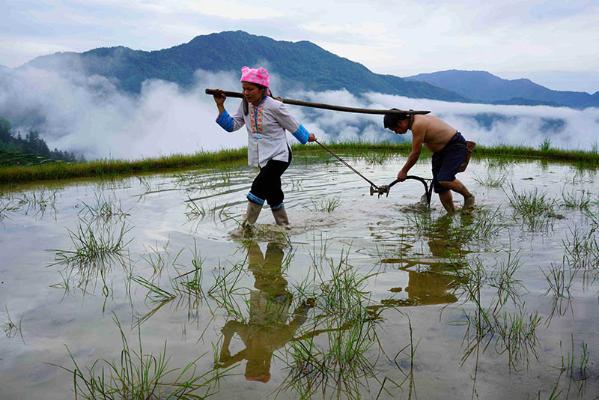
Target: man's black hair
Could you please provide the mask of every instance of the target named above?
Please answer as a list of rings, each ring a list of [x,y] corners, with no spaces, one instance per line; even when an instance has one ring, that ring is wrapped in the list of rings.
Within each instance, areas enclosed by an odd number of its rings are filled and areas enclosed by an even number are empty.
[[[389,113],[384,115],[384,128],[393,130],[397,125],[399,121],[404,120],[410,118],[410,114],[408,113]],[[392,110],[399,110],[395,108],[392,108]]]

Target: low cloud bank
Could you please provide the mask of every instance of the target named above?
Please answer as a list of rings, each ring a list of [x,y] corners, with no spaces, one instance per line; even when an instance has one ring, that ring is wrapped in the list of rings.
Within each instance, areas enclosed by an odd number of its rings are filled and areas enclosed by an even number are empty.
[[[157,80],[145,81],[140,96],[133,96],[119,91],[114,82],[99,76],[85,76],[81,71],[61,70],[57,72],[28,68],[0,72],[0,116],[10,119],[16,130],[38,129],[49,146],[82,154],[88,159],[103,158],[131,159],[244,146],[247,142],[245,128],[233,134],[225,132],[214,122],[217,112],[212,98],[204,94],[205,87],[218,87],[229,90],[239,90],[238,74],[197,71],[192,88],[182,88],[173,83]],[[597,146],[599,135],[599,108],[580,110],[542,106],[507,106],[454,103],[372,93],[357,97],[344,90],[320,92],[298,91],[285,93],[285,97],[299,98],[311,101],[367,108],[429,109],[459,130],[468,138],[485,145],[505,144],[538,147],[549,137],[552,147],[589,150]],[[326,141],[365,141],[369,142],[396,141],[397,136],[382,128],[382,116],[345,113],[289,106],[290,110],[309,129]],[[226,105],[231,113],[237,110],[239,99],[228,99]],[[280,81],[276,75],[273,80],[275,92]]]

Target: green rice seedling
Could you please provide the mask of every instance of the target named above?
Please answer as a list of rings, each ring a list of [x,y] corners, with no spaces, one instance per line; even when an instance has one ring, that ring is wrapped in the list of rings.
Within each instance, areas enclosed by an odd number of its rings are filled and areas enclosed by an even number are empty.
[[[231,184],[232,173],[230,170],[226,170],[221,172],[220,173],[220,180],[222,184],[222,186],[230,186]]]
[[[161,275],[163,270],[167,265],[171,266],[176,267],[177,262],[183,251],[183,249],[179,250],[172,258],[168,249],[171,242],[167,241],[160,249],[156,243],[156,247],[149,247],[149,251],[146,255],[142,256],[143,260],[151,267],[153,272],[152,276],[157,277]]]
[[[317,212],[324,212],[331,213],[341,205],[341,199],[338,197],[334,197],[332,198],[327,198],[315,200],[313,199],[311,200],[312,206],[310,209]]]
[[[126,247],[131,241],[125,238],[130,229],[123,220],[119,225],[112,226],[108,224],[100,224],[99,226],[89,222],[81,221],[76,232],[69,231],[69,235],[73,244],[74,249],[70,250],[54,249],[55,255],[55,263],[51,265],[59,264],[66,265],[76,265],[80,267],[84,267],[96,265],[102,265],[112,261],[122,261],[124,258]]]
[[[190,199],[186,204],[187,209],[185,213],[186,217],[190,220],[198,220],[200,221],[204,219],[207,214],[207,211],[203,203],[199,203],[199,204],[194,201]]]
[[[168,302],[176,298],[176,295],[162,288],[155,284],[140,276],[133,276],[132,280],[147,289],[146,299],[149,299],[151,303],[161,303]]]
[[[412,213],[407,213],[406,218],[408,226],[413,230],[415,235],[423,236],[430,232],[433,225],[433,221],[430,212],[414,212]]]
[[[202,286],[203,266],[204,261],[199,254],[197,246],[197,243],[194,239],[194,249],[192,252],[192,258],[191,262],[192,270],[184,273],[179,274],[174,280],[178,280],[178,286],[187,288],[189,290],[196,292],[202,290]]]
[[[562,189],[563,207],[581,210],[588,210],[591,204],[591,192],[584,190],[579,191],[577,190],[572,192]]]
[[[360,158],[364,160],[367,164],[372,165],[382,165],[395,156],[395,154],[387,152],[367,152],[360,157]]]
[[[590,359],[590,355],[588,350],[588,346],[583,340],[580,345],[580,353],[577,357],[576,353],[573,334],[571,334],[570,347],[570,351],[567,352],[565,358],[562,350],[561,371],[566,373],[573,381],[584,381],[589,378],[588,368]],[[560,348],[562,347],[562,343],[560,340]]]
[[[6,218],[10,213],[15,212],[19,210],[20,206],[17,202],[16,204],[14,197],[3,197],[1,198],[0,199],[0,221],[1,221]]]
[[[551,139],[549,138],[545,138],[539,147],[539,149],[543,152],[548,152],[551,148]]]
[[[294,191],[303,191],[303,184],[304,180],[300,178],[298,179],[292,178],[291,181],[291,190]]]
[[[342,398],[360,398],[360,394],[369,379],[376,379],[375,363],[368,358],[367,354],[377,342],[375,327],[378,320],[373,318],[368,306],[370,299],[369,293],[365,289],[367,279],[372,275],[362,274],[348,262],[349,250],[342,250],[338,261],[326,255],[327,242],[321,240],[319,248],[311,254],[313,262],[313,283],[306,280],[300,285],[300,297],[308,293],[316,299],[314,303],[316,315],[313,326],[306,326],[302,335],[292,341],[285,359],[289,373],[282,385],[281,389],[293,389],[300,398],[310,398],[314,396]],[[321,340],[315,341],[316,336],[325,335]]]
[[[37,216],[44,216],[47,209],[50,209],[56,212],[55,206],[57,190],[51,191],[42,190],[40,191],[26,192],[18,196],[12,198],[12,203],[8,204],[9,211],[15,212],[23,209],[25,214],[32,212]]]
[[[555,200],[547,198],[547,194],[539,193],[537,189],[528,192],[524,191],[519,193],[512,183],[509,192],[505,191],[506,195],[511,206],[515,212],[515,216],[521,217],[526,225],[532,230],[538,230],[549,226],[549,219],[558,216],[555,212]]]
[[[495,348],[498,354],[508,353],[508,365],[515,370],[518,370],[519,365],[525,361],[527,365],[531,356],[537,357],[536,352],[536,348],[538,345],[538,340],[536,332],[541,322],[541,318],[537,312],[530,314],[525,314],[522,307],[517,313],[503,313],[496,318],[496,331],[498,338]]]
[[[510,192],[506,192],[510,205],[523,216],[531,215],[536,216],[546,214],[553,212],[555,201],[548,199],[544,193],[539,193],[536,187],[533,191],[527,192],[518,192],[513,184],[510,184]]]
[[[415,361],[416,351],[419,344],[420,340],[414,343],[413,327],[409,315],[406,315],[408,321],[409,335],[409,343],[398,351],[393,360],[394,363],[406,379],[397,386],[401,389],[407,380],[408,384],[408,400],[415,396],[416,391],[414,375],[415,369]],[[403,369],[400,362],[398,362],[398,358],[403,355],[404,351],[408,353],[409,361],[409,371],[406,373]]]
[[[576,272],[566,268],[566,263],[562,262],[560,266],[552,264],[551,268],[547,271],[542,271],[548,283],[546,294],[552,293],[552,310],[546,320],[548,326],[556,314],[562,316],[569,310],[573,313],[572,302],[571,304],[572,297],[570,293],[570,288],[574,278],[576,276]]]
[[[483,243],[487,243],[498,236],[501,231],[506,227],[503,221],[503,216],[501,212],[501,207],[497,207],[495,210],[491,211],[485,208],[481,207],[471,213],[463,213],[460,215],[461,221],[461,225],[456,228],[450,227],[446,233],[449,239],[457,243],[479,242]]]
[[[100,222],[107,223],[112,219],[123,219],[129,216],[130,214],[124,211],[120,203],[116,198],[110,199],[106,198],[103,193],[96,193],[94,202],[90,204],[82,202],[80,206],[79,217],[85,221],[94,222]]]
[[[312,398],[319,393],[318,397],[325,398],[341,398],[356,399],[361,398],[361,392],[366,386],[367,379],[376,379],[375,363],[368,358],[367,354],[376,341],[373,335],[375,321],[368,319],[366,312],[361,320],[348,321],[344,324],[332,324],[332,319],[320,329],[315,329],[306,333],[296,340],[292,341],[288,351],[286,361],[289,372],[282,385],[280,390],[291,389],[297,393],[299,398]],[[322,344],[314,340],[316,335],[326,335]]]
[[[482,177],[474,177],[474,180],[481,185],[492,188],[501,188],[505,183],[508,177],[508,173],[506,172],[501,173],[497,174],[488,168],[486,171],[486,175]]]
[[[244,272],[244,266],[245,262],[234,264],[230,269],[219,266],[216,270],[213,285],[208,289],[207,294],[216,301],[217,305],[226,311],[227,315],[239,320],[244,320],[238,298],[248,293],[247,290],[238,286]]]
[[[96,360],[91,366],[84,369],[80,367],[71,351],[66,347],[73,364],[72,369],[61,367],[72,375],[73,389],[76,398],[95,400],[99,399],[108,400],[117,399],[146,400],[178,399],[185,400],[206,398],[213,393],[220,379],[226,374],[229,370],[213,370],[198,374],[197,362],[201,356],[190,362],[182,368],[172,368],[168,366],[169,360],[166,351],[166,342],[161,353],[156,355],[144,352],[141,336],[141,332],[138,326],[137,338],[138,342],[136,349],[131,347],[120,323],[117,318],[113,317],[121,335],[122,347],[119,358],[114,361],[103,359]]]
[[[234,204],[229,203],[225,203],[225,204],[216,208],[215,209],[215,215],[217,215],[221,223],[222,222],[226,222],[230,220],[235,219],[234,214],[230,211],[230,207]],[[217,209],[218,211],[217,213],[216,211]]]
[[[153,191],[151,183],[147,178],[140,176],[137,177],[138,181],[138,182],[143,189],[144,193],[148,193]]]
[[[22,332],[22,319],[17,323],[14,322],[11,317],[7,307],[5,305],[6,321],[2,325],[2,329],[7,338],[12,338],[17,336],[15,335],[20,335],[21,339],[24,343]]]
[[[551,268],[546,272],[542,271],[549,286],[548,287],[546,293],[551,293],[555,299],[571,299],[570,288],[574,278],[575,274],[566,269],[565,263],[561,263],[559,266],[552,264]]]
[[[179,299],[177,306],[179,308],[184,306],[188,311],[188,320],[199,320],[199,311],[200,307],[206,299],[206,295],[203,288],[203,265],[204,261],[199,254],[197,245],[194,241],[194,250],[192,251],[191,270],[180,274],[173,279],[175,291],[177,292]]]
[[[507,253],[507,259],[499,261],[498,265],[494,271],[489,277],[489,286],[497,290],[496,301],[492,313],[494,315],[510,300],[516,306],[520,305],[520,292],[523,287],[522,282],[518,279],[514,277],[521,265],[519,256],[519,252],[512,252],[511,249]]]
[[[497,158],[489,158],[485,159],[486,168],[487,170],[497,172],[503,174],[507,174],[509,169],[513,168],[513,160],[509,159],[505,157],[499,157]],[[477,148],[478,151],[478,145]]]
[[[599,239],[597,233],[599,226],[592,226],[587,233],[578,224],[569,229],[569,234],[562,242],[564,249],[564,262],[573,269],[578,270],[595,270],[599,268]]]
[[[137,319],[135,326],[139,326],[145,322],[158,312],[163,307],[173,301],[177,296],[173,293],[160,287],[156,284],[140,276],[133,276],[131,279],[143,287],[148,290],[145,297],[147,301],[154,306],[150,311],[139,317]]]
[[[518,369],[518,364],[524,361],[528,362],[529,355],[536,356],[535,350],[537,343],[535,332],[540,322],[540,318],[537,313],[528,315],[524,313],[524,304],[520,300],[519,289],[523,286],[514,276],[520,266],[518,257],[510,251],[505,261],[500,261],[493,272],[489,272],[478,257],[457,273],[462,277],[458,281],[465,301],[474,303],[474,311],[464,313],[466,329],[463,342],[465,350],[461,360],[462,365],[473,353],[478,354],[479,348],[486,349],[491,343],[495,343],[494,349],[500,354],[507,353],[510,368]],[[496,289],[496,295],[483,303],[482,293],[487,285]],[[517,313],[507,313],[502,311],[509,300],[517,309]]]

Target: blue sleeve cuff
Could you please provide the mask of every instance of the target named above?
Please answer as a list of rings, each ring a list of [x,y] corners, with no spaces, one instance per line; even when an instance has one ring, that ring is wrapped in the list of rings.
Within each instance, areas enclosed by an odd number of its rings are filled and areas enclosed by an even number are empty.
[[[249,201],[262,206],[265,202],[265,200],[257,196],[250,192],[249,191],[246,197]]]
[[[307,143],[309,138],[309,134],[307,130],[302,126],[304,125],[300,125],[295,132],[291,133],[300,143],[305,144]]]
[[[219,114],[219,115],[217,119],[216,120],[217,124],[221,126],[224,129],[229,132],[232,132],[234,127],[234,122],[233,118],[229,115],[227,111],[226,110]]]

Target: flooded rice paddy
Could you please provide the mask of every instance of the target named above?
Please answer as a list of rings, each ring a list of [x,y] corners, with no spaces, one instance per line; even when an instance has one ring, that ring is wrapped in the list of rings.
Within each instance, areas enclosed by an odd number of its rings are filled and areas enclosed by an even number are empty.
[[[275,227],[269,208],[263,210],[253,239],[240,241],[229,237],[245,210],[245,197],[255,173],[252,169],[181,172],[141,177],[4,190],[0,202],[0,399],[60,399],[77,398],[191,398],[211,394],[214,398],[273,399],[321,398],[442,399],[595,399],[599,398],[599,212],[597,171],[550,163],[473,160],[461,179],[476,194],[477,206],[473,212],[446,216],[435,194],[429,211],[421,203],[423,184],[409,180],[392,188],[388,197],[369,196],[368,185],[342,165],[297,159],[283,177],[287,209],[293,227],[287,231]],[[350,162],[378,185],[391,182],[404,159],[377,157],[350,158]],[[429,178],[429,161],[423,160],[410,172]]]

